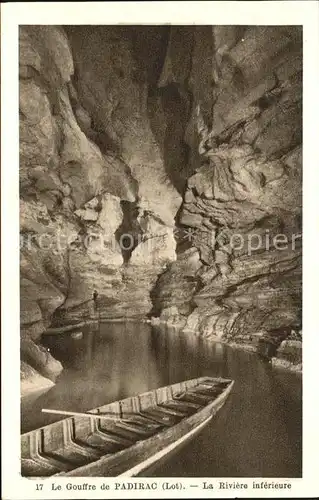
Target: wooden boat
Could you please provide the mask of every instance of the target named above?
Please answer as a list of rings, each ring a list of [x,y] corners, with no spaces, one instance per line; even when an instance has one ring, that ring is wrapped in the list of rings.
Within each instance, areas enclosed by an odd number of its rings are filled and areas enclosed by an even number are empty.
[[[71,417],[21,435],[21,476],[37,477],[58,476],[86,476],[117,477],[122,476],[133,477],[139,475],[174,450],[192,438],[206,426],[225,402],[233,386],[233,381],[219,378],[201,377],[154,390],[97,408],[86,413],[76,413],[53,410],[42,410],[51,413],[71,414]]]

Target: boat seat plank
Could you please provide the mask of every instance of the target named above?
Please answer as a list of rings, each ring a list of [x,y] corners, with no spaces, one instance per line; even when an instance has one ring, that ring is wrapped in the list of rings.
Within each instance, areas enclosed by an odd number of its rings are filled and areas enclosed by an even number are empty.
[[[175,407],[176,408],[169,407],[164,404],[161,404],[161,403],[156,406],[156,409],[160,409],[160,411],[164,411],[165,413],[166,414],[174,416],[181,419],[188,415],[186,413],[179,408]]]
[[[102,428],[100,426],[97,432],[99,436],[100,435],[102,434],[105,438],[111,442],[115,443],[124,447],[126,447],[131,446],[134,442],[134,440],[128,438],[113,432],[113,429],[112,431],[108,428]]]
[[[140,429],[144,431],[147,430],[151,432],[156,431],[161,427],[160,424],[156,424],[150,421],[144,420],[139,416],[135,416],[137,417],[126,419],[124,419],[120,422],[123,422],[129,425],[133,425],[136,429]]]
[[[206,389],[221,389],[223,388],[218,385],[220,384],[215,383],[211,383],[201,382],[195,386],[196,388],[201,387],[202,387]]]
[[[78,467],[89,463],[94,460],[90,461],[89,457],[78,454],[67,448],[62,448],[56,450],[47,456],[49,461],[57,460],[61,463],[66,467],[73,469],[74,467]]]
[[[200,388],[195,392],[202,395],[207,396],[211,398],[215,398],[220,394],[224,391],[222,391],[217,389],[214,389],[208,390]]]
[[[31,477],[37,476],[38,477],[47,477],[57,473],[57,472],[61,472],[59,468],[55,467],[53,464],[41,463],[37,461],[32,459],[22,458],[21,461],[21,472],[22,476]]]
[[[203,404],[204,405],[208,404],[213,399],[212,396],[210,396],[206,394],[202,393],[199,391],[191,390],[193,391],[188,391],[187,394],[193,395],[201,400]]]
[[[93,448],[88,449],[86,445],[82,445],[74,446],[73,444],[56,450],[49,455],[48,456],[64,461],[67,463],[73,463],[81,465],[98,459],[104,454]]]
[[[139,433],[128,428],[125,424],[121,425],[120,421],[114,425],[108,425],[106,429],[107,429],[107,432],[112,434],[113,435],[118,436],[125,439],[131,443],[129,444],[132,444],[136,442],[140,437],[140,433]]]
[[[165,427],[170,427],[176,423],[176,417],[162,413],[158,410],[155,410],[155,408],[149,408],[151,409],[144,410],[140,413],[148,418],[149,418]]]
[[[160,406],[164,408],[173,409],[178,409],[176,410],[183,412],[184,416],[189,416],[195,413],[196,413],[199,408],[198,405],[191,405],[188,403],[180,401],[176,401],[174,400],[172,401],[166,402],[161,404]]]
[[[225,381],[207,380],[206,379],[199,384],[208,385],[212,387],[220,388],[221,389],[225,389],[230,383],[229,381]]]
[[[195,393],[191,393],[190,391],[179,394],[178,393],[175,397],[176,400],[179,400],[187,402],[196,403],[201,405],[201,407],[205,406],[207,399],[207,398]]]
[[[205,384],[199,384],[193,389],[205,392],[207,392],[207,394],[218,392],[218,393],[222,392],[223,389],[221,387],[215,386],[209,386]]]
[[[139,436],[143,437],[147,437],[152,435],[158,430],[153,428],[152,429],[143,427],[140,425],[134,425],[133,422],[121,421],[116,423],[116,428],[121,428],[125,430],[125,429],[138,435]]]
[[[76,434],[72,421],[65,420],[63,424],[64,428],[64,437],[65,441],[64,444],[63,449],[67,449],[74,454],[81,456],[88,457],[92,460],[97,459],[101,456],[98,451],[86,444],[80,441]]]
[[[171,402],[170,400],[168,404],[174,403],[178,404],[185,405],[196,412],[202,408],[203,406],[202,404],[196,403],[189,400],[190,401],[183,400],[179,398],[186,393],[179,393],[181,394],[177,394]]]
[[[72,469],[73,468],[71,464],[68,464],[54,457],[48,455],[40,454],[37,457],[33,456],[32,459],[33,460],[41,465],[41,466],[48,467],[52,466],[54,468],[58,470],[66,472]]]
[[[106,454],[111,454],[116,452],[124,448],[124,445],[116,442],[110,441],[111,440],[98,432],[100,431],[95,431],[95,432],[86,438],[85,439],[84,443],[89,445],[92,447],[97,449]]]
[[[204,396],[210,399],[211,400],[216,398],[222,391],[215,390],[211,390],[209,391],[204,389],[200,389],[200,388],[195,391],[194,392],[199,395]]]
[[[100,457],[100,453],[98,452],[93,448],[88,445],[85,444],[78,440],[74,441],[67,446],[71,450],[75,453],[77,453],[82,456],[86,456],[92,459],[97,459]]]
[[[187,412],[184,408],[184,410],[176,405],[171,405],[168,403],[162,403],[158,405],[159,408],[168,411],[173,415],[177,416],[178,417],[184,418],[191,414],[189,410]]]
[[[150,413],[157,415],[162,416],[166,419],[171,419],[172,423],[173,424],[174,424],[180,421],[185,416],[181,413],[167,408],[162,407],[159,405],[156,406],[150,409]]]
[[[161,429],[163,427],[162,424],[152,419],[142,415],[141,413],[137,413],[134,417],[130,417],[130,419],[129,420],[146,428],[157,430]]]

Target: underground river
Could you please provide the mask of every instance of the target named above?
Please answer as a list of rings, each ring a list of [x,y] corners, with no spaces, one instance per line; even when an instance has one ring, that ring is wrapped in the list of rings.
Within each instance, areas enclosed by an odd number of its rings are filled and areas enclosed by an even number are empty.
[[[50,348],[52,355],[62,362],[64,369],[55,386],[45,393],[24,397],[21,403],[22,433],[57,420],[61,417],[41,413],[42,408],[85,411],[101,405],[155,388],[184,380],[206,375],[227,377],[235,380],[234,390],[223,408],[201,434],[165,462],[147,473],[148,475],[168,477],[301,477],[302,435],[302,380],[299,374],[274,369],[258,358],[256,354],[230,348],[219,343],[206,342],[197,337],[183,334],[175,330],[159,329],[146,324],[128,323],[103,323],[99,328],[89,327],[83,330],[83,338],[74,339],[69,335],[45,336],[44,343]]]

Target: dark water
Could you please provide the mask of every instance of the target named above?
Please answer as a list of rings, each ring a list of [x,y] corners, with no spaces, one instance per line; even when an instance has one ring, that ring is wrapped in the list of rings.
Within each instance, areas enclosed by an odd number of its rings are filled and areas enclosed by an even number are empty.
[[[233,392],[223,408],[201,434],[166,462],[152,471],[153,476],[236,477],[301,477],[302,431],[302,384],[300,375],[273,369],[258,358],[255,354],[229,348],[219,343],[208,343],[198,338],[173,331],[155,329],[146,324],[126,323],[104,323],[98,331],[83,330],[83,338],[76,340],[68,336],[46,337],[46,342],[54,356],[60,359],[65,368],[54,387],[44,394],[22,400],[22,432],[26,431],[59,419],[58,417],[41,413],[41,407],[79,411],[85,411],[106,403],[168,384],[204,375],[229,377],[235,380]]]

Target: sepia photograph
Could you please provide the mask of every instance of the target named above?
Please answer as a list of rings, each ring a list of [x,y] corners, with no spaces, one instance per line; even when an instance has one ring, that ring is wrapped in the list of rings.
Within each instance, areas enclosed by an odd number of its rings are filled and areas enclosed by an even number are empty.
[[[2,391],[5,413],[6,497],[15,500],[63,498],[112,498],[290,497],[314,493],[317,405],[315,392],[316,339],[316,289],[307,287],[317,270],[316,244],[309,241],[315,222],[315,150],[315,125],[309,120],[318,116],[314,94],[319,78],[311,55],[318,26],[311,3],[301,14],[300,2],[286,2],[282,12],[276,2],[189,2],[194,8],[172,13],[179,2],[143,2],[127,2],[125,15],[117,2],[65,3],[65,10],[54,4],[6,5],[2,39],[2,150],[2,302],[3,380]]]
[[[302,439],[301,382],[302,352],[301,282],[302,98],[302,31],[301,26],[29,26],[19,28],[20,164],[21,461],[22,476],[113,476],[124,475],[248,477],[301,477]]]

